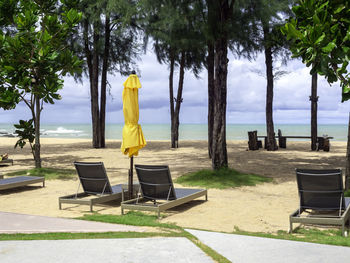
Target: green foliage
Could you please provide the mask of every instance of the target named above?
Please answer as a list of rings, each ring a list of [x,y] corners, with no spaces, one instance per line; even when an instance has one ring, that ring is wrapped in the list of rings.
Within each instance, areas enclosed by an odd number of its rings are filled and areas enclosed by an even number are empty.
[[[145,214],[141,212],[130,211],[124,215],[105,215],[94,213],[96,214],[86,214],[82,217],[76,218],[91,221],[95,221],[109,223],[122,224],[138,226],[144,226],[157,227],[173,229],[181,229],[181,228],[173,224],[167,224],[158,222],[157,216],[155,215],[151,215]]]
[[[123,238],[132,238],[163,237],[167,237],[182,236],[181,234],[171,233],[135,232],[107,232],[103,233],[49,233],[27,234],[0,234],[0,241],[13,240],[66,240],[71,239],[69,240],[76,239],[100,239]]]
[[[15,148],[18,146],[23,149],[23,148],[26,144],[27,140],[29,142],[31,149],[31,150],[34,155],[34,148],[32,144],[33,144],[35,137],[35,130],[33,124],[33,119],[32,119],[28,121],[22,120],[20,120],[19,123],[14,125],[16,129],[15,132],[19,138],[14,147]]]
[[[145,0],[141,0],[138,5],[140,14],[139,22],[145,32],[146,38],[151,37],[153,40],[153,47],[156,54],[157,58],[160,63],[170,64],[173,57],[175,59],[175,63],[179,64],[181,59],[181,53],[185,52],[185,69],[191,69],[196,77],[201,70],[205,61],[206,44],[206,40],[203,35],[201,21],[201,13],[197,2],[189,1],[168,1],[164,0],[160,1]]]
[[[98,56],[97,65],[99,77],[103,72],[103,64],[105,59],[107,62],[107,72],[113,75],[117,72],[123,75],[130,74],[131,70],[136,68],[135,58],[136,60],[140,51],[140,45],[137,43],[140,39],[139,30],[135,22],[137,14],[136,13],[135,1],[117,0],[99,0],[95,1],[87,0],[80,0],[77,8],[82,14],[82,19],[79,24],[78,29],[78,33],[72,32],[69,37],[69,42],[70,48],[79,59],[83,62],[82,65],[83,72],[91,78],[93,74],[89,70],[89,63],[91,63],[90,67],[94,67],[96,62],[93,58],[94,53]],[[81,72],[76,72],[75,78],[81,80],[82,76]],[[109,41],[106,41],[106,36],[108,30],[110,34]],[[105,54],[107,45],[109,49],[109,56]],[[106,26],[106,17],[109,17],[109,24]]]
[[[27,175],[32,176],[45,177],[46,180],[56,180],[54,179],[62,180],[67,180],[71,179],[76,178],[76,174],[75,170],[67,169],[47,168],[33,168],[35,169],[19,170],[21,171],[11,172],[4,175],[9,176],[20,176]]]
[[[344,192],[344,197],[350,197],[350,189]]]
[[[27,105],[32,115],[35,131],[36,144],[39,144],[40,132],[40,116],[44,103],[54,104],[54,101],[61,98],[58,92],[63,88],[62,76],[81,71],[81,61],[67,48],[67,39],[83,15],[71,7],[78,2],[74,0],[54,0],[40,1],[20,0],[14,1],[0,0],[0,45],[0,108],[7,110],[15,108],[18,103],[22,101]],[[40,144],[33,153],[37,168],[41,166],[40,151]],[[31,138],[30,130],[26,129],[24,121],[19,131],[25,137]],[[23,147],[25,139],[20,139],[16,145]],[[7,7],[12,15],[2,16],[6,11]]]
[[[293,57],[300,57],[305,64],[312,67],[309,74],[317,73],[324,76],[330,84],[339,80],[342,90],[342,101],[350,100],[350,82],[349,84],[350,75],[347,68],[349,64],[350,56],[350,1],[304,0],[299,0],[297,5],[292,8],[295,15],[295,19],[290,19],[288,23],[282,28],[282,32],[287,35],[288,39],[291,40]]]
[[[233,169],[227,168],[222,168],[218,170],[203,170],[196,172],[187,174],[180,177],[175,180],[175,182],[183,185],[190,186],[195,186],[209,188],[225,189],[234,187],[247,186],[254,186],[257,184],[267,182],[272,182],[271,178],[261,176],[252,174],[247,174],[241,173]]]

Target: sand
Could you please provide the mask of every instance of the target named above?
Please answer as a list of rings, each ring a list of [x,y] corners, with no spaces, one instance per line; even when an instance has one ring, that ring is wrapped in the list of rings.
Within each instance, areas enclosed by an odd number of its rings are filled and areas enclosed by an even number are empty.
[[[230,188],[225,190],[209,189],[208,202],[199,199],[167,212],[161,222],[173,222],[180,226],[217,231],[232,232],[237,226],[240,230],[266,232],[275,232],[279,230],[288,230],[289,224],[289,214],[298,207],[298,197],[294,168],[345,168],[346,142],[331,142],[331,152],[322,151],[316,152],[310,151],[310,141],[287,142],[287,149],[280,149],[274,152],[269,152],[265,150],[253,151],[247,151],[247,141],[228,141],[227,145],[229,166],[242,172],[259,174],[274,178],[273,183],[266,183],[251,187]],[[76,139],[52,139],[42,138],[42,167],[50,167],[74,169],[72,161],[103,161],[112,184],[127,182],[129,159],[120,152],[120,141],[106,141],[106,149],[92,149],[90,140]],[[58,196],[76,193],[78,185],[78,178],[70,180],[47,180],[45,188],[32,186],[24,189],[1,191],[0,196],[0,211],[59,217],[77,217],[89,213],[89,207],[65,204],[62,211],[58,209]],[[139,156],[135,157],[135,164],[169,164],[171,171],[172,177],[176,178],[188,172],[211,167],[211,162],[207,153],[207,141],[180,141],[180,149],[170,149],[170,141],[149,141],[147,146],[139,152]],[[14,166],[0,166],[0,173],[25,169],[34,167],[34,162],[28,146],[23,149],[13,149],[16,138],[0,138],[0,153],[7,152],[14,161]],[[95,211],[102,214],[120,214],[120,206],[94,206]]]

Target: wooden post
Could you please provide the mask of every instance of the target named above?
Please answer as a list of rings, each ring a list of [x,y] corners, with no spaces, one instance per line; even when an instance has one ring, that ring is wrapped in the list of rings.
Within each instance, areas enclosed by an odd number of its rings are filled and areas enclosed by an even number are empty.
[[[248,142],[248,146],[249,150],[257,150],[259,149],[257,137],[257,131],[249,131],[248,134],[249,141]]]
[[[280,129],[278,129],[278,135],[279,147],[282,148],[286,148],[286,137],[284,137],[283,138],[282,133]]]

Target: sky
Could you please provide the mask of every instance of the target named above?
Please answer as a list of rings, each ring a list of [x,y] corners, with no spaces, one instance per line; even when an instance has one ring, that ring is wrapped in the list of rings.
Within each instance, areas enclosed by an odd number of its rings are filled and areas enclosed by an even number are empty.
[[[237,59],[230,54],[229,59],[227,83],[227,123],[238,124],[265,124],[265,116],[266,79],[255,71],[265,72],[264,54],[260,54],[255,61],[249,61],[245,59]],[[286,66],[280,66],[277,60],[273,66],[289,73],[275,82],[274,91],[274,123],[279,124],[310,124],[310,103],[309,98],[311,91],[311,77],[308,68],[298,60],[290,60]],[[159,64],[153,52],[149,49],[137,63],[139,69],[138,73],[142,86],[139,92],[140,118],[139,123],[170,123],[168,79],[169,73],[168,66]],[[76,83],[72,77],[65,77],[64,87],[60,92],[62,99],[53,105],[44,105],[41,120],[43,124],[80,123],[91,123],[89,84],[87,77],[80,83]],[[207,74],[205,68],[198,79],[189,71],[185,72],[183,95],[183,101],[180,114],[180,123],[207,123]],[[347,124],[350,108],[350,102],[341,103],[341,90],[338,84],[329,85],[323,77],[319,75],[318,82],[318,124]],[[118,75],[108,77],[111,88],[107,93],[106,123],[124,123],[122,108],[122,98],[123,83],[127,77]],[[7,111],[0,109],[0,123],[17,123],[19,119],[30,119],[30,111],[22,101],[15,110]],[[177,87],[178,79],[178,71],[175,71],[174,86]]]

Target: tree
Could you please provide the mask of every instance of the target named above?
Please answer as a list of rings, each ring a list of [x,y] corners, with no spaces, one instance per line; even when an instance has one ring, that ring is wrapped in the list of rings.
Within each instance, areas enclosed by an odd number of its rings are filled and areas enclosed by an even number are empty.
[[[118,72],[125,75],[130,73],[135,64],[134,59],[137,58],[138,50],[137,44],[138,36],[138,32],[134,20],[134,1],[117,0],[119,1],[103,0],[94,1],[88,0],[80,1],[79,9],[83,14],[83,18],[79,26],[79,34],[71,35],[71,46],[77,56],[84,61],[83,68],[85,75],[89,77],[90,91],[90,97],[92,125],[92,146],[95,148],[105,148],[105,125],[107,88],[109,84],[108,79],[108,74],[114,74]],[[77,74],[75,78],[82,80],[82,75]]]
[[[339,81],[342,92],[342,102],[350,99],[350,75],[347,68],[349,64],[350,52],[350,2],[337,0],[333,1],[319,0],[301,0],[292,8],[295,14],[295,18],[288,21],[282,30],[291,42],[291,50],[294,57],[300,57],[305,64],[311,68],[310,74],[318,74],[324,76],[330,84]],[[346,163],[346,189],[349,189],[350,171],[350,119],[349,121],[349,129],[347,150]]]
[[[67,35],[72,32],[75,26],[81,18],[81,14],[72,8],[77,1],[62,0],[60,1],[54,0],[38,1],[22,0],[17,1],[11,1],[11,7],[14,15],[2,21],[3,30],[0,33],[0,107],[4,109],[13,109],[19,102],[23,101],[28,107],[31,113],[35,132],[34,155],[36,169],[41,167],[40,146],[40,120],[42,111],[45,103],[49,103],[54,104],[54,101],[60,99],[59,91],[63,86],[63,80],[60,78],[68,73],[72,74],[80,70],[81,62],[66,46]],[[10,3],[5,0],[0,0],[0,10],[4,10],[4,7]],[[21,121],[17,128],[24,128]],[[57,9],[59,5],[61,9]]]
[[[153,42],[153,47],[159,63],[164,63],[169,65],[169,93],[171,125],[171,148],[178,148],[179,137],[180,111],[183,100],[182,95],[183,91],[185,71],[191,69],[196,77],[202,67],[203,59],[205,56],[205,49],[201,39],[201,33],[196,24],[196,20],[197,10],[194,8],[193,1],[185,0],[169,1],[165,0],[156,2],[148,0],[141,1],[142,5],[143,18],[142,25],[147,38],[152,38]],[[176,97],[174,94],[174,71],[177,66],[179,69],[179,77]]]
[[[214,76],[213,105],[213,127],[211,151],[212,168],[217,170],[221,168],[228,167],[226,137],[226,118],[227,96],[227,76],[228,56],[229,26],[231,23],[233,15],[233,10],[235,2],[234,0],[219,0],[217,1],[207,0],[208,8],[212,8],[207,12],[212,14],[212,19],[209,21],[214,24],[210,27],[214,29],[213,35],[214,43],[213,42],[214,52]]]
[[[264,52],[265,58],[267,87],[266,92],[266,122],[267,142],[266,149],[269,151],[273,151],[278,148],[276,144],[273,119],[273,100],[275,73],[278,74],[282,72],[274,72],[273,67],[274,59],[280,57],[285,64],[289,54],[285,37],[281,34],[280,29],[283,21],[283,17],[290,16],[290,8],[291,0],[285,0],[281,1],[277,0],[272,1],[248,1],[247,6],[243,12],[244,18],[250,26],[244,32],[248,32],[249,38],[255,40],[255,45],[249,44],[248,48],[243,46],[238,54],[250,58],[252,55],[254,58],[257,52]],[[242,41],[237,43],[241,46]],[[242,42],[247,46],[246,41]]]

